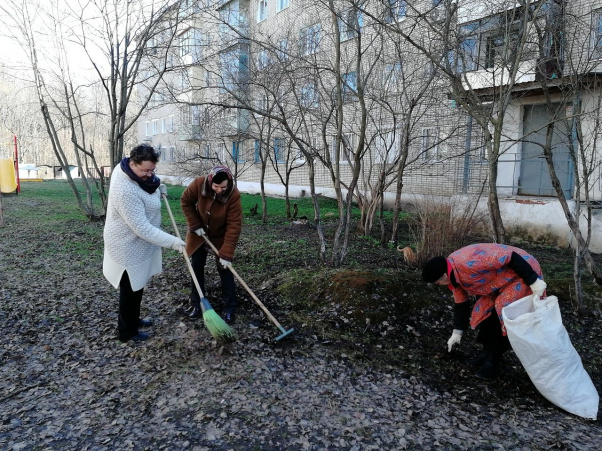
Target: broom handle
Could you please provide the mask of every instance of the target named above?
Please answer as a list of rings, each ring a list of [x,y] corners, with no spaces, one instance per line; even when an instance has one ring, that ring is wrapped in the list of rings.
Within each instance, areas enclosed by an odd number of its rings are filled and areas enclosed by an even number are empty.
[[[184,252],[183,256],[186,262],[189,271],[191,275],[196,288],[201,298],[205,298],[204,297],[203,293],[198,281],[191,264],[189,257]],[[175,220],[168,202],[167,196],[165,194],[161,194],[161,196],[164,200],[167,208],[176,236],[181,239],[181,237],[176,224]]]
[[[281,331],[285,331],[285,330],[276,319],[268,310],[263,303],[262,303],[248,286],[242,278],[235,270],[231,264],[228,268],[233,274],[250,295],[268,317]],[[219,254],[219,252],[213,244],[207,237],[207,235],[202,236],[207,244],[208,243],[216,255],[217,257]]]

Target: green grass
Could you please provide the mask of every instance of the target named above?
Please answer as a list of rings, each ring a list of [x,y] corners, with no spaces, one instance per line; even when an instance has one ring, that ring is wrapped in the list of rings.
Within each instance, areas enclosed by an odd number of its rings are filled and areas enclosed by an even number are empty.
[[[47,199],[52,201],[55,207],[45,210],[46,219],[59,221],[66,219],[82,221],[88,221],[77,206],[73,192],[66,180],[48,180],[43,182],[22,184],[20,196],[33,202],[37,199]],[[261,196],[257,194],[246,194],[242,193],[241,200],[245,224],[262,224]],[[275,198],[266,198],[267,223],[271,225],[278,224],[288,220],[286,216],[286,202],[284,198],[277,197]],[[185,227],[186,222],[180,206],[180,199],[185,187],[178,185],[167,185],[168,191],[168,201],[178,227]],[[339,215],[337,200],[328,198],[320,197],[319,202],[321,216],[323,222],[330,222],[338,219]],[[290,199],[291,209],[295,202],[297,206],[297,218],[306,216],[311,223],[314,218],[314,211],[312,198],[300,198],[298,199]],[[20,218],[28,218],[30,213],[26,210],[11,213]],[[171,230],[172,228],[168,215],[164,215],[163,225],[166,230]],[[360,210],[354,205],[352,212],[352,219],[357,220],[360,216]],[[100,212],[100,200],[97,195],[93,202]],[[392,213],[387,210],[384,215],[387,221],[391,221]],[[259,206],[257,214],[253,215],[250,211],[255,205]],[[84,197],[84,193],[79,181],[76,181],[80,194]]]
[[[250,224],[262,224],[262,207],[261,196],[258,194],[249,194],[241,193],[241,201],[245,223]],[[277,224],[288,220],[286,216],[286,202],[284,198],[276,197],[278,198],[266,198],[267,220],[267,224]],[[186,187],[175,185],[167,185],[168,189],[168,197],[169,203],[177,223],[182,224],[186,222],[181,211],[179,200],[185,188]],[[298,210],[297,217],[306,217],[313,222],[314,214],[313,202],[311,198],[290,199],[291,210],[296,202]],[[338,218],[338,208],[336,200],[327,198],[320,198],[319,202],[322,219],[329,220]],[[353,212],[353,218],[359,218],[359,209],[356,207]],[[251,209],[258,205],[257,214],[253,215]]]

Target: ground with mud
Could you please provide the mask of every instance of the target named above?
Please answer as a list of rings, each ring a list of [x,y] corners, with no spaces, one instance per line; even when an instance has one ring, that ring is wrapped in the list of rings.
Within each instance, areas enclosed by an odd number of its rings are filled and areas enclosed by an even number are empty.
[[[498,379],[492,382],[478,381],[466,361],[478,353],[474,331],[466,332],[458,352],[448,353],[445,345],[452,329],[452,302],[448,290],[423,284],[417,269],[408,267],[395,248],[354,236],[345,267],[333,268],[318,264],[316,231],[308,226],[245,224],[235,263],[238,272],[284,328],[295,331],[277,343],[274,339],[281,333],[239,285],[240,310],[234,327],[240,338],[227,346],[215,341],[200,322],[189,321],[181,311],[187,302],[189,278],[182,257],[170,250],[164,250],[164,272],[152,280],[144,294],[143,313],[154,321],[149,342],[123,344],[116,340],[117,293],[102,276],[102,224],[59,213],[51,198],[37,198],[26,194],[3,197],[5,224],[0,230],[0,323],[3,333],[0,350],[0,449],[120,449],[270,450],[299,449],[323,450],[408,449],[601,449],[601,422],[582,419],[558,409],[537,392],[514,353],[508,353]],[[550,294],[558,294],[565,326],[597,389],[602,387],[601,297],[596,287],[587,283],[588,314],[574,314],[571,279],[573,258],[568,250],[520,243],[541,261]],[[219,313],[221,304],[216,270],[208,265],[208,298]]]

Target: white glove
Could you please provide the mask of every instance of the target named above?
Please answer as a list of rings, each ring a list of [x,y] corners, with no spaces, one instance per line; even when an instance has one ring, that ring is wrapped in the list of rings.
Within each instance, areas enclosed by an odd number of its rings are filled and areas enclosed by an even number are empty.
[[[543,280],[538,278],[530,287],[533,293],[538,296],[542,297],[547,285]]]
[[[450,338],[447,343],[448,345],[448,352],[451,352],[454,345],[460,344],[463,331],[461,330],[454,329],[452,334]]]
[[[202,227],[200,228],[198,228],[195,232],[198,236],[202,236],[206,235],[206,233]]]
[[[160,184],[159,189],[161,195],[163,195],[167,196],[167,189],[165,184]]]
[[[171,246],[172,249],[177,251],[181,253],[184,253],[186,244],[184,241],[177,237],[174,237],[174,240]]]
[[[220,258],[219,261],[220,264],[225,268],[231,267],[232,265],[232,263],[230,261]]]

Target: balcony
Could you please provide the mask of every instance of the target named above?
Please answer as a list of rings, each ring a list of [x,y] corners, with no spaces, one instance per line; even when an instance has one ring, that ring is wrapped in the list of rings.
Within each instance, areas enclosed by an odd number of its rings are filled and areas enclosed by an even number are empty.
[[[186,125],[180,125],[178,129],[178,139],[182,141],[189,141],[198,140],[202,139],[202,130],[200,124],[190,124]]]
[[[246,110],[240,110],[238,111],[232,111],[222,116],[215,119],[215,122],[217,126],[225,136],[237,136],[246,134],[248,132],[250,121],[250,113]]]

